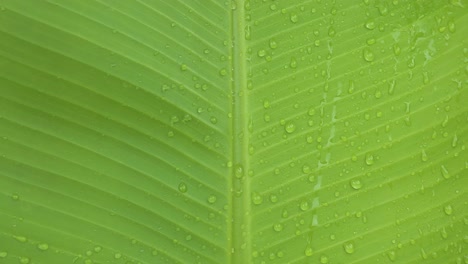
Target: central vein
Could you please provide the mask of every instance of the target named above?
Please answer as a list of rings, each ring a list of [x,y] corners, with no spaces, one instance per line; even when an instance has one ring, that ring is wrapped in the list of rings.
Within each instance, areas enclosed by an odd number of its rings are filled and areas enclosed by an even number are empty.
[[[248,263],[250,258],[250,195],[248,173],[249,169],[248,156],[248,124],[247,88],[246,55],[245,24],[244,1],[240,0],[236,6],[231,9],[231,73],[232,79],[231,84],[232,98],[232,132],[231,136],[232,148],[232,157],[231,190],[231,209],[230,229],[231,238],[230,245],[231,251],[230,262],[234,264]]]

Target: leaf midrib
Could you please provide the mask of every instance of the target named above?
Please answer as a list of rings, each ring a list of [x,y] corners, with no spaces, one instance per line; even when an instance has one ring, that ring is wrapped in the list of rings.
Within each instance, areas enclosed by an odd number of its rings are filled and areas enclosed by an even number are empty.
[[[230,237],[228,237],[230,246],[228,249],[229,263],[248,263],[250,254],[250,242],[248,239],[250,235],[250,194],[250,182],[248,179],[249,163],[248,156],[248,122],[247,87],[247,75],[246,42],[244,35],[247,28],[244,19],[244,7],[241,0],[237,7],[233,7],[230,11],[230,36],[231,48],[230,52],[231,82],[230,93],[232,118],[231,141],[232,161],[227,167],[231,167],[229,175],[231,203],[229,207],[228,224]]]

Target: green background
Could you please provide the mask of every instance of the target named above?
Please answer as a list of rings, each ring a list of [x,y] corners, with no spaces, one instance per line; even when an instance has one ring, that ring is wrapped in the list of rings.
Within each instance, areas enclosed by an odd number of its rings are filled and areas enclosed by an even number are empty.
[[[366,0],[362,1],[342,0],[237,0],[81,0],[0,0],[0,263],[146,263],[467,263],[468,223],[468,156],[466,150],[468,121],[467,60],[468,13],[466,0]]]

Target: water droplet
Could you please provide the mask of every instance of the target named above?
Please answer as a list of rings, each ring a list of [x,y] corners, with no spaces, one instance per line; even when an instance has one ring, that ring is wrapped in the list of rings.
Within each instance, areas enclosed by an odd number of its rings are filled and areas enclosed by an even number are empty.
[[[299,204],[301,205],[299,206],[302,211],[305,211],[309,209],[309,203],[307,201],[303,201]]]
[[[424,163],[425,162],[428,160],[428,157],[424,149],[421,151],[421,159]]]
[[[348,242],[343,245],[344,249],[347,254],[353,254],[355,252],[354,243],[352,242]]]
[[[210,118],[210,122],[213,124],[216,124],[217,122],[217,118],[213,116]]]
[[[444,211],[446,215],[451,215],[453,213],[453,209],[451,205],[447,205],[444,207]]]
[[[188,192],[187,191],[187,187],[185,183],[181,182],[178,186],[178,190],[182,193]]]
[[[264,109],[267,109],[271,107],[271,105],[269,101],[270,100],[265,100],[264,99],[263,104]]]
[[[226,76],[227,74],[227,70],[224,68],[220,70],[219,73],[221,76]]]
[[[296,129],[296,127],[294,123],[287,123],[285,126],[285,131],[290,134],[294,132]]]
[[[298,17],[296,13],[291,13],[290,16],[290,21],[293,23],[297,23],[298,21]]]
[[[441,165],[441,172],[442,176],[446,179],[449,179],[450,177],[450,175],[448,171],[444,165]]]
[[[244,176],[244,172],[243,167],[241,164],[236,164],[234,169],[234,173],[235,177],[239,179],[243,177]]]
[[[364,48],[363,53],[363,58],[368,62],[372,62],[375,58],[374,53],[368,48]]]
[[[311,170],[310,166],[306,165],[304,165],[302,169],[303,173],[307,174],[311,173],[312,170]]]
[[[19,200],[19,195],[18,194],[14,194],[10,197],[12,197],[12,199],[16,201]]]
[[[274,39],[270,39],[269,44],[270,48],[272,49],[276,49],[277,47],[277,43]]]
[[[4,258],[8,256],[8,253],[4,251],[0,251],[0,258]]]
[[[259,194],[255,192],[253,192],[252,195],[252,203],[256,205],[259,205],[263,203],[263,197]]]
[[[445,227],[444,226],[441,230],[441,234],[442,238],[446,239],[448,236],[448,234]]]
[[[388,84],[388,94],[391,95],[394,93],[394,89],[396,84],[396,81],[393,79],[389,81]]]
[[[122,254],[120,253],[115,253],[114,256],[115,259],[120,259],[122,256]]]
[[[26,264],[30,263],[30,259],[27,257],[20,257],[20,263],[22,264]]]
[[[290,63],[290,67],[294,69],[298,68],[297,67],[297,61],[295,57],[292,57]]]
[[[306,256],[311,256],[313,255],[313,251],[311,247],[309,246],[306,247],[304,252]]]
[[[209,202],[207,203],[213,204],[217,201],[217,197],[213,195],[210,195],[207,200]]]
[[[263,49],[259,50],[257,53],[258,57],[262,58],[266,55],[266,51]]]
[[[352,179],[350,182],[351,187],[356,190],[358,190],[362,188],[362,182],[358,179]]]
[[[365,23],[365,27],[370,30],[376,29],[375,28],[376,26],[374,20],[369,20]]]
[[[401,53],[401,49],[400,47],[396,42],[393,46],[393,51],[396,56],[400,55]]]
[[[180,68],[181,70],[182,71],[186,71],[188,68],[186,64],[181,64]]]
[[[49,247],[47,243],[42,243],[38,244],[37,248],[42,251],[44,251],[48,250]]]
[[[396,260],[396,252],[392,250],[388,252],[387,251],[387,255],[390,261],[392,261],[392,262]]]
[[[27,238],[23,236],[14,236],[15,239],[19,242],[23,243],[27,242]]]
[[[278,223],[274,225],[273,228],[276,232],[279,232],[283,230],[283,225],[280,223]]]
[[[454,149],[456,147],[458,142],[458,138],[456,134],[455,134],[452,141],[452,144],[451,144]]]
[[[278,200],[278,199],[277,195],[273,194],[270,195],[270,200],[272,203],[276,203]]]
[[[329,263],[329,259],[328,258],[326,255],[322,255],[320,258],[320,263],[325,264]]]
[[[370,166],[374,164],[374,156],[371,154],[367,153],[365,159],[365,163]]]

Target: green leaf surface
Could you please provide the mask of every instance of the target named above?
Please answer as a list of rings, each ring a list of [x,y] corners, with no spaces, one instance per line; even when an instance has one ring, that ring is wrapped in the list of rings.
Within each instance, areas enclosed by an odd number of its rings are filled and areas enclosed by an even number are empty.
[[[466,0],[366,0],[362,1],[342,0],[232,0],[82,0],[0,0],[0,263],[117,263],[236,263],[467,263],[468,208],[467,203],[468,78],[468,17]]]

